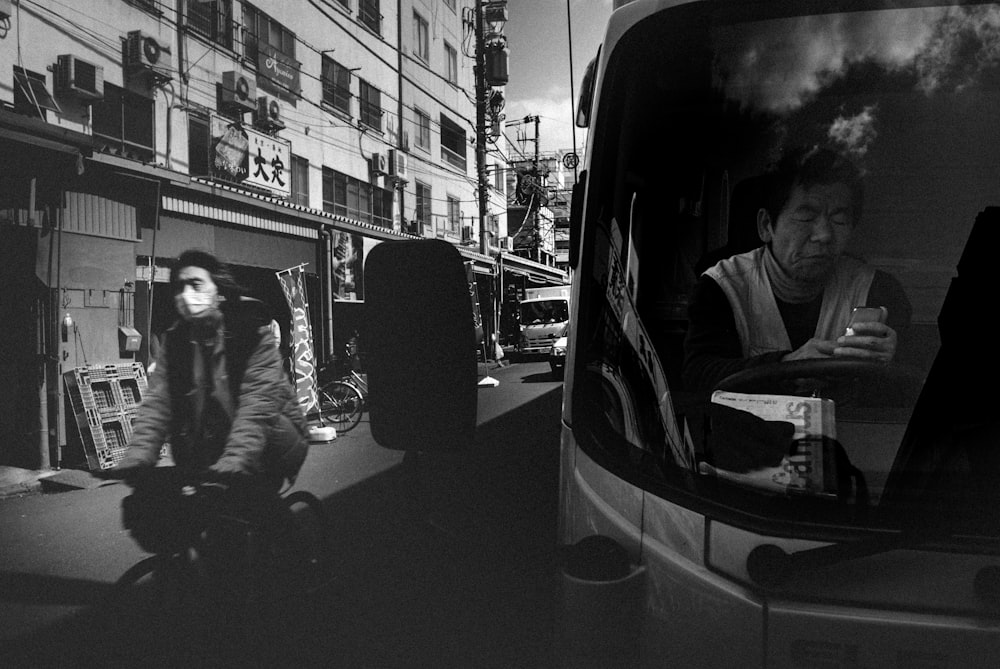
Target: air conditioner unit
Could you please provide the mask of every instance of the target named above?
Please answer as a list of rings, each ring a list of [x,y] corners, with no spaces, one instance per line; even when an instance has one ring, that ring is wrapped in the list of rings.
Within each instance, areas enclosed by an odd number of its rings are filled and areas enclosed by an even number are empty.
[[[257,103],[254,121],[255,125],[261,128],[272,131],[284,129],[285,127],[280,103],[275,98],[268,96],[262,96],[257,98]]]
[[[401,150],[393,149],[388,152],[388,174],[402,181],[406,181],[408,177],[408,155]]]
[[[462,242],[468,242],[473,240],[473,230],[472,226],[462,226]]]
[[[371,170],[376,174],[382,174],[384,175],[389,173],[389,163],[387,155],[384,153],[373,153],[371,157]]]
[[[512,237],[508,236],[500,238],[500,249],[507,251],[513,251],[514,245]]]
[[[223,72],[221,103],[227,108],[241,113],[246,112],[254,112],[257,108],[256,81],[255,77],[238,70],[232,70]]]
[[[85,103],[103,99],[104,95],[104,78],[103,67],[82,60],[72,55],[58,55],[54,77],[54,87],[57,95],[76,98]]]
[[[423,236],[423,224],[420,220],[412,219],[407,221],[404,227],[404,231],[410,234],[418,236]]]
[[[169,72],[171,67],[169,47],[141,31],[132,31],[128,33],[125,48],[125,66],[127,71],[131,73],[149,73],[159,77],[169,79]]]

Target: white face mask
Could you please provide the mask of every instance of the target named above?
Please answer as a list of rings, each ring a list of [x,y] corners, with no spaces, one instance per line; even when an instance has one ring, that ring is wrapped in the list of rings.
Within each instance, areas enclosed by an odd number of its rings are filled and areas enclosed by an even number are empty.
[[[208,293],[198,293],[190,289],[176,295],[175,300],[177,309],[181,316],[186,320],[194,320],[205,315],[215,307],[215,295]]]
[[[220,300],[218,289],[211,276],[205,269],[195,266],[183,268],[179,273],[178,280],[182,288],[175,295],[175,303],[177,310],[181,317],[188,321],[200,321],[212,316],[215,312]]]

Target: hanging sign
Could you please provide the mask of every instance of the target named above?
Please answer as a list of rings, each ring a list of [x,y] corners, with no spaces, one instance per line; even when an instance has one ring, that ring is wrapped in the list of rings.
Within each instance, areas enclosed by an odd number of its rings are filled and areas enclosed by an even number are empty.
[[[290,171],[291,152],[289,141],[259,132],[243,124],[213,114],[211,118],[211,157],[212,174],[225,179],[268,190],[281,197],[291,197]]]
[[[297,399],[304,415],[316,412],[319,408],[314,350],[303,269],[305,264],[276,273],[291,311],[292,362]]]
[[[258,86],[273,93],[287,102],[294,102],[300,93],[301,89],[300,80],[300,63],[278,52],[268,48],[259,48],[257,58]]]

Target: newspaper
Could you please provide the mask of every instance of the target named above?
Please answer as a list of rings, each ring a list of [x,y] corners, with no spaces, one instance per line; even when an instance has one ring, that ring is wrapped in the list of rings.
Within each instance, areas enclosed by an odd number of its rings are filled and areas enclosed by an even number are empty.
[[[780,492],[800,492],[824,495],[835,495],[837,490],[837,475],[832,442],[836,439],[835,404],[831,399],[780,395],[735,393],[726,391],[715,391],[712,396],[712,402],[749,412],[765,420],[790,422],[794,427],[793,440],[795,445],[794,450],[783,458],[779,465],[743,473],[732,472],[701,462],[698,469],[701,473],[715,475],[734,482]]]

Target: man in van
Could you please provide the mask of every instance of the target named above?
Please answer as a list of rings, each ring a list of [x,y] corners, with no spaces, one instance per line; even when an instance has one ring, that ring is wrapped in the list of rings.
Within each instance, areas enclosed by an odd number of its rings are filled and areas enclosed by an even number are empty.
[[[912,308],[900,284],[894,277],[844,253],[860,220],[864,195],[860,171],[847,157],[829,149],[799,149],[788,153],[766,177],[765,195],[755,223],[763,245],[754,250],[727,258],[706,270],[698,280],[689,305],[689,328],[685,342],[683,377],[687,390],[712,390],[722,379],[744,369],[764,364],[814,358],[855,358],[887,362],[895,357],[899,333],[909,325]],[[877,306],[885,318],[870,318],[848,325],[855,306]]]

